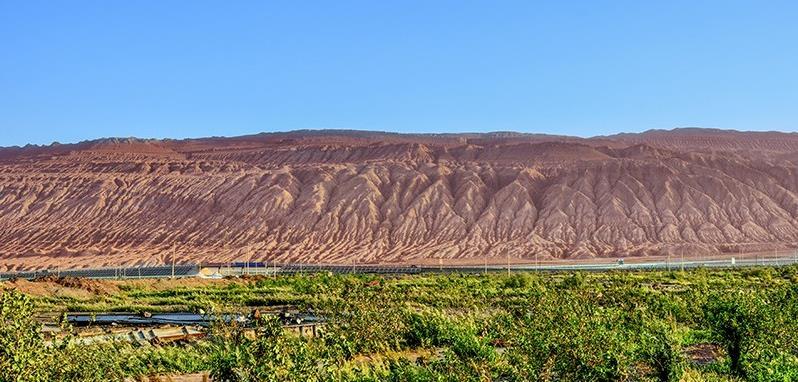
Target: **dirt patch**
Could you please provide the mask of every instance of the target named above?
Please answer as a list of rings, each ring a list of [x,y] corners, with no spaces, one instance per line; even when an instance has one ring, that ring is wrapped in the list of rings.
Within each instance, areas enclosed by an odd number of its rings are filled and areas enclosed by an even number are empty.
[[[99,280],[82,278],[47,276],[30,281],[23,279],[16,279],[0,282],[0,290],[7,289],[12,289],[32,296],[41,297],[61,296],[82,299],[86,299],[96,296],[116,295],[123,289],[130,288],[153,291],[170,290],[184,288],[202,288],[211,286],[222,287],[231,283],[241,283],[241,280],[212,280],[195,278],[124,280]]]
[[[159,279],[137,280],[115,281],[114,286],[124,285],[127,287],[138,289],[159,291],[164,290],[171,290],[177,288],[200,288],[210,286],[224,286],[231,283],[236,283],[232,280],[218,280],[195,278],[180,278],[176,279]]]
[[[96,295],[109,295],[118,292],[119,288],[112,282],[84,278],[72,277],[64,277],[48,276],[33,280],[36,283],[52,283],[67,288],[78,289],[86,291]]]
[[[53,285],[48,285],[44,283],[37,283],[22,279],[17,279],[2,283],[2,289],[9,290],[15,290],[25,294],[36,296],[47,296],[53,294]]]
[[[724,352],[720,345],[709,343],[701,343],[688,346],[685,350],[685,354],[691,362],[697,365],[706,365],[717,361],[724,356]]]
[[[33,296],[60,296],[80,298],[85,298],[97,295],[109,295],[118,292],[119,288],[113,282],[70,277],[62,277],[48,276],[30,281],[23,279],[17,279],[5,282],[0,284],[0,288],[5,289],[12,289]]]
[[[155,376],[141,377],[137,379],[131,379],[126,382],[134,382],[132,381],[141,382],[207,382],[212,381],[207,373],[195,373],[193,374],[177,375],[159,376]]]

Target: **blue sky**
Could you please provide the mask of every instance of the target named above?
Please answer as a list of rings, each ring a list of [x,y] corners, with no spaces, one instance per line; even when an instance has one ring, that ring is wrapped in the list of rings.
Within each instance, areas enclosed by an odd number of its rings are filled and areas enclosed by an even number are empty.
[[[444,132],[509,130],[588,136],[649,129],[696,126],[751,130],[796,130],[798,122],[798,1],[410,1],[71,1],[1,0],[0,15],[0,146],[76,141],[107,136],[168,137],[178,138],[306,129],[341,128],[411,132]]]

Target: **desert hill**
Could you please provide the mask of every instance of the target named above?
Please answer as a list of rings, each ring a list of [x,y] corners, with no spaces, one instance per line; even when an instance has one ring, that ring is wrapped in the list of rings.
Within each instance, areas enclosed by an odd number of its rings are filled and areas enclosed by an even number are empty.
[[[417,263],[440,259],[491,259],[503,262],[506,255],[524,259],[580,258],[659,255],[671,253],[707,254],[795,247],[798,242],[798,134],[771,132],[742,132],[693,128],[586,138],[504,132],[481,134],[404,134],[352,131],[299,131],[226,138],[175,140],[109,139],[61,145],[0,148],[0,269],[148,264],[171,262],[172,253],[180,262],[245,260],[294,261],[325,263]]]

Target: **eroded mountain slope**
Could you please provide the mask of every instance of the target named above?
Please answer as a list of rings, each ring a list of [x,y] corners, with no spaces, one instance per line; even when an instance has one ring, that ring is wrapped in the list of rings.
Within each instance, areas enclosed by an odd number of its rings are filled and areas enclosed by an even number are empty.
[[[689,129],[587,139],[510,133],[447,135],[405,135],[363,132],[296,132],[233,138],[176,141],[104,140],[71,145],[1,149],[0,154],[0,253],[2,268],[13,269],[59,265],[65,267],[168,263],[173,255],[181,262],[207,261],[218,262],[247,259],[331,263],[395,262],[414,263],[440,259],[526,259],[571,258],[749,251],[794,246],[798,239],[798,169],[792,159],[798,151],[798,138],[794,134],[744,133]],[[679,150],[686,141],[693,146]]]

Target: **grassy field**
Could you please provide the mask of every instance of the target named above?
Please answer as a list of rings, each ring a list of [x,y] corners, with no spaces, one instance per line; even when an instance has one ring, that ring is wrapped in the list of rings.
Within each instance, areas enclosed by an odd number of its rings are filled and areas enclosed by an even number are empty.
[[[694,270],[686,272],[637,272],[395,276],[343,275],[322,274],[218,280],[172,280],[99,281],[74,279],[52,279],[33,282],[19,280],[1,284],[3,325],[0,329],[0,381],[76,380],[105,381],[158,374],[210,371],[217,381],[685,381],[798,381],[798,267],[727,270]],[[304,339],[282,330],[278,321],[263,317],[254,331],[231,325],[217,325],[204,340],[165,346],[144,346],[113,342],[88,346],[62,341],[56,346],[46,346],[31,317],[37,314],[72,311],[164,312],[168,311],[243,312],[286,306],[320,314],[328,321],[321,336]]]

